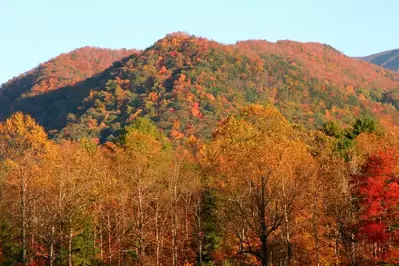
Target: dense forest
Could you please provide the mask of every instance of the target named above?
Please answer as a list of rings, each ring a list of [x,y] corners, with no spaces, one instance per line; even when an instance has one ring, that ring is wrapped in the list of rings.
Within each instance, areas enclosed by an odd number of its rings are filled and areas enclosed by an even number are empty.
[[[399,265],[399,74],[346,56],[326,44],[280,41],[276,43],[255,40],[226,45],[182,33],[173,33],[144,50],[114,50],[86,47],[61,55],[2,85],[0,94],[0,265],[260,265],[264,266],[291,265]]]
[[[359,119],[351,127],[344,129],[331,122],[319,130],[307,130],[301,125],[289,123],[275,108],[252,105],[241,110],[239,114],[225,119],[214,129],[212,140],[205,143],[193,136],[178,144],[167,139],[148,118],[137,118],[125,127],[119,141],[100,145],[87,139],[55,142],[48,139],[44,130],[28,115],[16,113],[0,125],[0,141],[2,165],[0,195],[1,229],[0,260],[2,265],[124,265],[373,265],[379,263],[398,263],[399,219],[399,131],[396,126],[388,131],[377,130],[376,123],[368,119]]]

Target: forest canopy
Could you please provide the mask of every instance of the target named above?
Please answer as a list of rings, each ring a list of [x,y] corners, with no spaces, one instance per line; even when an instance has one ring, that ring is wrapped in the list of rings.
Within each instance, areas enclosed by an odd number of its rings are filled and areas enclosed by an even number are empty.
[[[204,142],[193,136],[182,142],[172,142],[149,119],[139,118],[127,125],[118,141],[99,144],[88,139],[55,141],[48,139],[44,130],[28,114],[16,113],[0,124],[1,183],[0,196],[0,264],[5,265],[130,265],[329,265],[333,262],[343,265],[370,265],[374,263],[398,263],[399,187],[399,132],[397,127],[376,131],[370,119],[359,119],[349,128],[342,129],[335,125],[326,125],[318,130],[309,130],[297,124],[291,124],[276,108],[251,105],[224,120],[214,128],[212,141]]]

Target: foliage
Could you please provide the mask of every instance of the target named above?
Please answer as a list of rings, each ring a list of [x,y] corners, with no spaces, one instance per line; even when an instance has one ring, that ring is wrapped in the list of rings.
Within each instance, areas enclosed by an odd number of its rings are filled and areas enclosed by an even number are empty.
[[[41,151],[46,147],[47,135],[43,128],[37,124],[29,115],[25,115],[19,112],[14,114],[4,122],[0,124],[0,131],[1,139],[0,143],[2,156],[4,158],[12,158],[15,156],[21,156],[28,152],[36,153]]]
[[[192,135],[181,146],[178,139],[172,142],[162,134],[149,118],[137,117],[125,128],[119,142],[102,144],[94,139],[48,141],[43,129],[28,115],[17,113],[0,125],[2,150],[0,192],[0,263],[6,265],[22,264],[133,265],[313,265],[335,263],[346,265],[370,265],[373,261],[394,263],[397,257],[397,185],[399,140],[396,126],[376,134],[370,131],[373,127],[369,119],[355,123],[351,149],[347,149],[343,155],[336,145],[340,138],[345,138],[344,130],[333,124],[327,125],[321,131],[309,130],[299,124],[291,124],[276,108],[251,105],[240,110],[238,114],[224,119],[214,130],[212,141],[205,143]]]
[[[329,121],[340,121],[344,125],[352,124],[356,116],[370,116],[390,120],[393,125],[397,123],[398,112],[395,108],[395,89],[399,80],[396,74],[350,58],[324,45],[309,43],[305,44],[285,41],[274,44],[263,41],[246,41],[231,45],[223,45],[206,39],[175,32],[166,36],[144,51],[118,51],[84,48],[56,58],[24,76],[11,81],[4,86],[2,92],[0,117],[7,117],[12,110],[21,110],[34,116],[52,135],[62,139],[99,138],[101,142],[116,141],[120,136],[125,126],[130,124],[136,117],[146,117],[153,121],[165,135],[179,141],[192,135],[204,139],[209,139],[217,122],[232,114],[238,114],[240,109],[251,103],[276,106],[289,121],[303,124],[310,128],[317,128]],[[122,60],[112,64],[112,60]]]
[[[399,253],[395,246],[399,240],[398,226],[399,222],[399,213],[398,209],[399,201],[399,178],[395,172],[395,168],[399,162],[394,150],[386,150],[370,156],[365,166],[364,172],[361,176],[357,176],[356,180],[359,184],[357,191],[358,202],[360,210],[359,233],[368,241],[379,246],[376,250],[373,255],[375,261],[383,260],[391,262],[398,262],[397,257]]]
[[[11,265],[336,265],[371,265],[375,263],[398,263],[398,208],[399,138],[397,100],[398,74],[347,57],[327,45],[312,43],[249,41],[226,45],[181,33],[166,36],[144,51],[118,51],[84,48],[62,55],[7,83],[1,88],[0,135],[0,265]],[[53,139],[48,140],[46,130]]]

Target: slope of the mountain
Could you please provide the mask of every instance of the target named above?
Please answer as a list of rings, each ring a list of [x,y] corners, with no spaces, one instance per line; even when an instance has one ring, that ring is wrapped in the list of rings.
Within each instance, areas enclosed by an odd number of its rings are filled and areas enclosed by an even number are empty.
[[[115,62],[138,51],[123,49],[117,50],[92,47],[83,47],[58,56],[21,75],[10,80],[0,87],[0,104],[2,107],[0,113],[0,119],[4,119],[13,111],[34,108],[32,109],[47,110],[51,115],[51,111],[47,106],[52,103],[50,99],[48,103],[40,105],[26,106],[26,100],[44,94],[51,95],[50,91],[59,90],[62,96],[62,91],[69,87],[79,87],[80,82],[101,73],[111,66]],[[71,98],[82,94],[87,96],[87,92],[84,87],[82,92],[76,90],[63,96]],[[63,106],[57,106],[51,104],[57,114],[56,109],[63,109]],[[57,119],[60,117],[52,117],[50,114],[48,117],[52,119]]]
[[[371,115],[390,120],[399,118],[398,112],[393,106],[380,103],[382,96],[398,85],[396,74],[364,62],[359,62],[343,55],[330,47],[318,44],[304,44],[292,42],[281,42],[274,44],[264,42],[252,41],[225,46],[212,41],[183,34],[172,34],[158,41],[151,47],[116,67],[105,86],[92,91],[84,101],[78,114],[71,114],[69,124],[63,131],[64,136],[84,136],[88,133],[92,136],[100,136],[104,139],[117,134],[123,126],[137,116],[148,116],[173,138],[179,138],[192,134],[202,137],[210,136],[213,127],[220,119],[250,103],[272,104],[278,107],[290,120],[310,126],[318,126],[330,119],[340,120],[344,123],[351,123],[358,115]],[[249,47],[248,44],[261,44],[268,48]]]
[[[112,63],[134,53],[134,51],[125,49],[117,50],[107,49],[92,47],[85,47],[63,54],[62,54],[42,64],[28,72],[21,75],[10,80],[1,86],[0,91],[0,95],[4,100],[4,97],[11,98],[8,100],[14,101],[20,98],[38,95],[49,91],[67,86],[72,86],[83,80],[103,71],[111,66]]]
[[[363,61],[354,60],[346,56],[329,45],[317,43],[303,43],[291,41],[279,41],[275,43],[259,40],[239,41],[236,46],[248,51],[254,51],[260,54],[278,54],[290,60],[300,62],[302,67],[307,71],[310,76],[317,78],[331,85],[360,87],[375,88],[384,88],[396,86],[399,79],[399,74],[388,71],[382,68]]]
[[[309,127],[317,127],[329,120],[340,120],[343,124],[352,123],[355,117],[363,115],[373,116],[388,123],[398,124],[399,114],[394,101],[383,100],[390,95],[394,95],[398,84],[398,74],[370,64],[346,57],[329,46],[315,43],[301,43],[286,41],[271,43],[264,41],[250,41],[240,42],[235,45],[223,45],[213,41],[180,33],[168,35],[140,53],[133,54],[116,63],[105,71],[77,83],[45,93],[35,94],[32,87],[26,89],[30,94],[11,104],[11,111],[21,110],[30,113],[49,130],[61,137],[79,138],[84,137],[99,137],[104,141],[117,137],[124,126],[138,116],[148,116],[166,133],[172,138],[178,139],[191,135],[205,138],[210,136],[213,128],[220,119],[238,111],[242,107],[251,103],[268,104],[275,105],[291,121],[302,123]]]
[[[379,66],[395,71],[399,71],[399,49],[394,49],[396,50],[391,50],[363,57],[359,58],[361,59]]]

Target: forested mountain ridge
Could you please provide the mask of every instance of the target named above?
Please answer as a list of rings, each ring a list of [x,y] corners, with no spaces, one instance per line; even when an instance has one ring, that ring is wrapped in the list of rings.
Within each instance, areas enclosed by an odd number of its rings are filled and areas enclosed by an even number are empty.
[[[117,135],[121,128],[137,116],[147,116],[157,123],[158,127],[171,137],[178,139],[192,134],[201,137],[209,137],[214,126],[219,120],[251,103],[269,104],[274,105],[291,121],[302,123],[311,127],[317,127],[330,120],[340,120],[344,123],[351,123],[357,115],[376,116],[390,121],[397,118],[397,110],[391,106],[381,103],[383,97],[398,84],[397,77],[395,73],[347,57],[327,46],[318,44],[303,44],[292,42],[283,42],[275,44],[256,41],[241,42],[236,45],[223,45],[213,41],[184,34],[178,33],[166,36],[141,53],[131,57],[116,68],[105,86],[91,92],[82,105],[83,115],[70,116],[69,124],[63,132],[70,136],[83,136],[100,137],[104,139]],[[323,55],[326,59],[317,63],[313,57],[318,58]],[[314,50],[318,48],[309,60],[308,51]],[[326,70],[316,71],[324,66]]]
[[[73,86],[82,81],[104,71],[112,65],[112,63],[136,52],[136,50],[128,50],[124,49],[118,50],[107,49],[87,46],[60,55],[44,63],[40,64],[35,68],[25,73],[13,78],[0,86],[0,98],[3,107],[8,107],[23,98],[35,96],[68,86]]]
[[[358,58],[360,59],[374,64],[394,71],[399,71],[399,49],[396,49],[392,50],[386,51],[379,53],[374,54],[367,56]]]
[[[67,77],[65,82],[60,82],[61,88],[53,86],[42,86],[38,89],[36,84],[25,89],[28,93],[20,94],[17,102],[10,101],[4,104],[4,99],[9,99],[7,92],[12,95],[12,89],[19,80],[6,84],[1,102],[5,107],[1,112],[3,119],[12,111],[20,110],[29,113],[49,130],[60,137],[75,138],[88,137],[99,138],[103,141],[112,140],[119,135],[124,126],[138,116],[145,116],[151,118],[161,130],[173,139],[179,139],[192,135],[206,138],[210,136],[213,128],[219,120],[238,111],[242,107],[252,103],[275,105],[290,121],[302,123],[310,127],[318,127],[329,120],[339,120],[344,124],[351,124],[357,116],[373,116],[387,123],[396,124],[398,118],[397,101],[395,97],[398,84],[398,74],[370,64],[349,58],[327,45],[315,43],[300,43],[289,41],[280,41],[276,43],[255,40],[238,42],[234,45],[224,45],[216,42],[182,33],[174,33],[166,36],[147,49],[136,53],[125,51],[120,56],[129,55],[121,61],[117,61],[106,70],[79,82],[69,82]],[[50,81],[45,75],[40,80]],[[65,56],[73,57],[72,53]]]
[[[6,95],[6,90],[23,90],[17,87],[23,87],[29,89],[23,92],[27,96],[37,95],[43,93],[59,88],[75,84],[83,80],[103,71],[112,65],[112,63],[136,52],[136,50],[131,50],[123,49],[117,50],[93,47],[86,46],[60,55],[41,64],[37,67],[25,73],[13,78],[2,85],[1,92]]]
[[[260,40],[251,40],[247,41],[241,41],[237,43],[238,47],[259,53],[279,54],[293,61],[299,61],[311,77],[318,78],[330,84],[344,86],[364,87],[375,88],[382,88],[395,86],[399,80],[399,74],[392,72],[377,66],[360,61],[354,60],[329,45],[313,42],[303,43],[286,40],[273,43]]]
[[[19,110],[23,110],[27,112],[36,114],[36,119],[40,115],[46,116],[48,121],[52,121],[54,127],[62,127],[64,118],[69,113],[64,113],[66,108],[75,109],[81,98],[87,95],[90,88],[79,85],[84,81],[91,78],[96,75],[100,75],[116,61],[137,52],[137,50],[130,50],[124,49],[116,50],[93,47],[84,47],[62,54],[44,63],[40,64],[35,68],[25,73],[11,79],[0,86],[0,103],[2,107],[0,113],[0,119],[2,120],[9,116],[12,112]],[[42,97],[47,99],[43,102],[37,103],[35,100]],[[64,99],[64,101],[57,101],[57,99]]]

